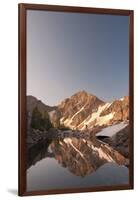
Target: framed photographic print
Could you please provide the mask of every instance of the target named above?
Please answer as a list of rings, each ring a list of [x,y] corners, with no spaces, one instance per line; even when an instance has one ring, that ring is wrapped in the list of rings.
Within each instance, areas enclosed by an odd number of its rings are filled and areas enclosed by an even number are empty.
[[[133,10],[127,10],[96,8],[82,7],[56,6],[36,4],[19,4],[19,195],[35,195],[80,192],[103,191],[133,189]]]

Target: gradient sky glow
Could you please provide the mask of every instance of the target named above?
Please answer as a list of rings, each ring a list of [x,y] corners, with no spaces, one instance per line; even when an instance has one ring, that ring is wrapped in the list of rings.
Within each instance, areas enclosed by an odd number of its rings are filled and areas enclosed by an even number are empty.
[[[110,101],[121,97],[128,94],[129,70],[129,49],[128,38],[129,20],[128,16],[99,15],[93,14],[85,14],[41,11],[28,10],[27,13],[27,95],[32,95],[49,105],[56,105],[66,98],[81,90],[85,90],[90,93],[95,95],[105,101]]]

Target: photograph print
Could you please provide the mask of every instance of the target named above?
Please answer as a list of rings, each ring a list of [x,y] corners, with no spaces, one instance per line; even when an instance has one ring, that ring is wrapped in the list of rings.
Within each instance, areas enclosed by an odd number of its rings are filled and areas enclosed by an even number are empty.
[[[132,119],[132,93],[130,83],[130,52],[130,16],[122,14],[76,12],[72,12],[38,9],[27,9],[26,12],[26,113],[26,135],[25,139],[26,171],[26,192],[31,193],[39,191],[61,193],[65,192],[107,190],[132,188],[131,184],[132,168]]]

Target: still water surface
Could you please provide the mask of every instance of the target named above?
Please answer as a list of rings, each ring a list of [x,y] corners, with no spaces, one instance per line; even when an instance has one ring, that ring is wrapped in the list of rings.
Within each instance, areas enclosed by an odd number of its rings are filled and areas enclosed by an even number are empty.
[[[69,138],[64,138],[66,139],[52,141],[51,143],[47,143],[43,146],[37,146],[29,151],[29,158],[27,174],[27,191],[40,190],[60,189],[71,188],[80,188],[89,187],[100,186],[128,184],[128,168],[124,166],[124,162],[123,157],[121,157],[114,152],[111,152],[107,146],[102,146],[99,142],[95,141],[87,141],[83,139]]]

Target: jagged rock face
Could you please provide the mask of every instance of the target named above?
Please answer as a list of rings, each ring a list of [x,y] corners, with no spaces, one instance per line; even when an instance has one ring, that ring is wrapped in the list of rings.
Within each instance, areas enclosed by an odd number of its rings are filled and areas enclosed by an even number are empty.
[[[36,98],[32,96],[27,96],[27,112],[33,113],[32,112],[35,107],[37,107],[40,112],[43,113],[46,111],[49,112],[56,109],[56,107],[52,107],[44,104],[41,100],[39,100]]]
[[[62,116],[61,123],[64,123],[65,125],[69,124],[69,126],[75,127],[77,126],[93,112],[94,112],[94,110],[98,108],[98,106],[103,104],[104,102],[99,99],[96,97],[85,92],[86,91],[82,91],[75,94],[69,98],[65,99],[58,107],[58,108],[60,111]]]
[[[101,117],[102,116],[106,115],[110,113],[114,113],[114,116],[112,120],[111,120],[112,122],[117,121],[121,121],[128,120],[129,118],[129,98],[130,97],[126,96],[124,98],[120,100],[116,100],[113,102],[112,103],[109,107],[110,108],[108,108],[101,113]]]
[[[51,107],[46,105],[34,97],[30,96],[27,97],[27,104],[28,124],[29,124],[31,117],[32,110],[33,110],[36,105],[40,111],[40,112],[44,113],[46,109],[49,114],[50,120],[52,123],[54,127],[59,128],[61,124],[62,125],[69,128],[74,129],[84,130],[87,126],[89,130],[90,129],[94,129],[96,127],[100,127],[107,126],[111,125],[120,121],[125,121],[129,119],[129,97],[127,96],[119,100],[116,100],[111,103],[106,103],[99,99],[95,96],[88,93],[84,91],[80,91],[68,98],[63,101],[57,106]]]
[[[35,144],[36,144],[42,139],[46,139],[47,134],[48,132],[47,131],[43,131],[32,129],[30,130],[29,131],[26,138],[27,146],[29,148]]]
[[[63,167],[67,167],[69,171],[78,176],[84,176],[93,172],[99,168],[99,167],[108,162],[115,162],[121,165],[125,164],[125,159],[121,154],[116,151],[112,150],[112,148],[107,145],[101,143],[96,140],[92,141],[88,141],[83,139],[70,138],[66,138],[62,140],[57,140],[55,141],[51,144],[51,148],[55,156],[55,158]]]
[[[115,149],[127,158],[129,157],[129,135],[130,131],[129,130],[129,126],[126,127],[122,130],[117,133],[112,139],[113,139],[113,145],[114,149]]]
[[[102,140],[107,143],[121,154],[122,154],[124,157],[129,158],[129,133],[130,135],[129,125],[127,126],[123,129],[118,132],[111,138],[106,138]]]

